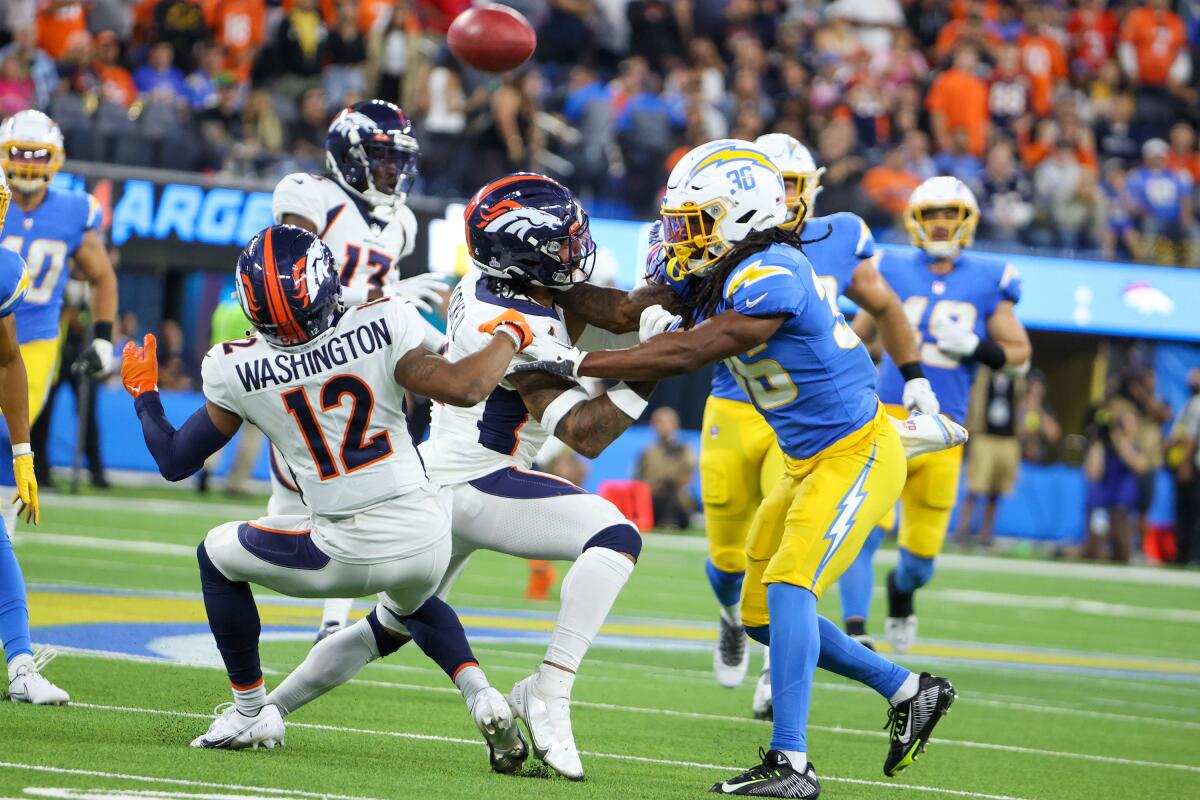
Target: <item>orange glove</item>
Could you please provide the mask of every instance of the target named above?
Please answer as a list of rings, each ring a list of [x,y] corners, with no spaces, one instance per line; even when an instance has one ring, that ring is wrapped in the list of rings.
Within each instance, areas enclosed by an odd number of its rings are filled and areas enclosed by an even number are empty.
[[[140,347],[131,341],[126,344],[122,354],[121,376],[122,382],[127,391],[135,398],[146,392],[157,391],[158,365],[156,350],[156,337],[149,333],[144,336],[144,346]]]
[[[510,308],[495,318],[479,326],[479,331],[493,335],[502,330],[512,336],[517,345],[517,352],[521,352],[533,342],[534,335],[531,327],[522,313]]]

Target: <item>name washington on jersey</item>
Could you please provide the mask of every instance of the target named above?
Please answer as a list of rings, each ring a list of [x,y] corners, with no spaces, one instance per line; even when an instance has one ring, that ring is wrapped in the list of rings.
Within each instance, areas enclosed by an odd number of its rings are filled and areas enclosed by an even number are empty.
[[[274,357],[266,356],[235,365],[235,370],[245,392],[255,392],[297,380],[312,377],[341,366],[393,343],[393,335],[386,318],[376,318],[351,330],[331,336],[328,340],[306,351],[297,353],[277,353]]]

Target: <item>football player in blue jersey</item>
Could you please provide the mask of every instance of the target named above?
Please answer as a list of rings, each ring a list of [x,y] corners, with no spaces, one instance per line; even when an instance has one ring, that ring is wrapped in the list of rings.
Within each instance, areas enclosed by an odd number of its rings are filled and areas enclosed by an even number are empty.
[[[28,375],[30,422],[35,422],[42,411],[58,366],[60,347],[60,323],[64,291],[72,267],[79,269],[90,285],[94,340],[73,368],[98,376],[110,372],[113,361],[112,333],[117,304],[117,281],[99,229],[102,219],[100,204],[87,192],[49,187],[65,158],[62,133],[52,119],[37,110],[21,111],[0,125],[0,164],[13,190],[11,207],[0,233],[0,245],[22,256],[29,271],[29,288],[25,301],[16,312],[16,330]],[[0,458],[0,492],[11,492],[14,478],[4,467],[8,460]],[[11,532],[16,522],[15,510],[5,507],[3,520]]]
[[[1022,290],[1018,271],[1001,259],[963,252],[973,241],[980,213],[973,192],[961,181],[949,175],[927,179],[911,195],[903,218],[915,251],[886,250],[880,261],[880,271],[903,301],[905,311],[919,338],[921,360],[940,402],[942,412],[962,424],[966,417],[971,387],[978,364],[1013,371],[1027,369],[1032,352],[1028,334],[1013,312]],[[896,652],[903,653],[911,647],[918,631],[913,599],[915,591],[929,582],[946,535],[958,492],[963,449],[959,446],[911,460],[899,510],[899,561],[887,578],[888,615],[885,625],[886,638]],[[892,416],[903,415],[904,375],[890,354],[880,364],[878,392]],[[854,326],[867,340],[874,336],[871,321],[865,319]],[[891,514],[881,527],[894,527]]]
[[[890,702],[891,738],[883,771],[891,776],[911,764],[954,699],[954,689],[946,679],[911,673],[865,647],[816,614],[817,599],[853,560],[872,528],[898,499],[906,476],[906,445],[901,439],[935,431],[925,442],[929,451],[961,443],[966,431],[938,415],[920,415],[897,425],[890,421],[874,391],[874,368],[868,353],[840,312],[829,301],[828,292],[803,254],[798,233],[777,227],[787,219],[782,174],[767,155],[747,141],[717,140],[690,151],[672,170],[661,210],[663,246],[669,257],[668,271],[693,278],[686,295],[683,331],[663,333],[627,350],[585,353],[572,348],[546,360],[516,366],[514,371],[543,370],[564,375],[650,381],[683,374],[721,359],[775,433],[783,453],[784,476],[773,486],[754,517],[746,544],[749,579],[743,583],[741,603],[744,626],[753,638],[773,647],[774,733],[760,764],[711,788],[718,793],[816,799],[821,787],[807,754],[806,727],[814,671],[818,665],[871,686]]]
[[[11,500],[15,515],[18,498],[22,504],[27,521],[37,524],[39,516],[38,492],[34,469],[34,458],[30,444],[30,425],[26,376],[14,315],[29,291],[29,275],[22,256],[0,247],[0,407],[12,439],[14,482],[17,488]],[[7,526],[0,520],[0,643],[7,661],[7,693],[10,700],[41,705],[63,705],[69,702],[69,695],[42,676],[39,671],[56,653],[45,648],[35,653],[31,644],[28,608],[23,577],[10,540]],[[0,226],[4,221],[11,197],[4,175],[0,171]]]

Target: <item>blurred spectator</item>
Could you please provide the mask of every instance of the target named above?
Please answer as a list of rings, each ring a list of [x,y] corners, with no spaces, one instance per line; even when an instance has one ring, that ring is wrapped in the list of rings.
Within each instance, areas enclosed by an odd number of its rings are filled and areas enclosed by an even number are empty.
[[[1196,134],[1192,124],[1186,121],[1179,121],[1173,125],[1170,131],[1170,150],[1168,154],[1167,165],[1170,169],[1189,174],[1194,183],[1200,179],[1200,154],[1196,147]]]
[[[467,100],[457,60],[445,53],[429,67],[417,93],[418,133],[421,151],[421,175],[424,193],[433,196],[455,197],[465,193],[464,178],[467,165],[462,145],[462,139],[466,124]]]
[[[996,65],[989,76],[988,87],[988,103],[992,124],[999,128],[1013,130],[1015,123],[1026,115],[1030,102],[1030,90],[1029,79],[1021,70],[1021,50],[1015,45],[1004,45],[998,49]]]
[[[193,381],[185,354],[183,333],[179,323],[171,319],[166,319],[161,322],[158,338],[159,386],[165,390],[187,390],[192,387]]]
[[[281,77],[288,88],[294,90],[305,85],[305,79],[312,79],[319,75],[325,59],[328,43],[328,32],[317,7],[317,0],[295,0],[291,11],[279,22],[274,39],[270,71]]]
[[[673,145],[673,122],[670,108],[658,93],[658,78],[639,61],[631,59],[625,77],[629,94],[615,121],[617,137],[625,167],[625,186],[637,213],[644,214],[653,211],[658,192],[665,182],[664,162]]]
[[[1086,494],[1087,520],[1087,534],[1082,553],[1086,559],[1108,559],[1127,564],[1132,554],[1132,540],[1129,515],[1138,507],[1138,473],[1146,469],[1146,461],[1135,445],[1139,422],[1136,412],[1130,404],[1121,402],[1111,387],[1106,402],[1094,413],[1088,434],[1090,442],[1085,457],[1084,469],[1088,482]]]
[[[46,106],[58,83],[58,71],[53,57],[38,46],[38,29],[32,26],[15,29],[13,41],[0,50],[0,60],[14,55],[33,82],[35,106],[41,108]]]
[[[0,58],[0,118],[8,117],[31,106],[35,95],[35,86],[26,69],[15,54]]]
[[[364,65],[367,59],[366,39],[359,27],[357,6],[352,2],[345,2],[338,5],[334,25],[330,32],[327,47],[327,63],[322,76],[326,95],[339,107],[350,105],[346,100],[351,95],[358,97],[364,95],[366,88]]]
[[[1132,123],[1135,109],[1133,97],[1125,92],[1113,98],[1108,117],[1099,121],[1096,126],[1096,141],[1100,156],[1104,159],[1118,158],[1127,166],[1137,161],[1140,155],[1140,147],[1133,135]]]
[[[95,36],[95,56],[91,66],[98,81],[101,96],[108,101],[128,109],[138,97],[138,90],[132,75],[121,63],[121,43],[113,31],[102,31]]]
[[[1192,368],[1188,374],[1188,384],[1191,396],[1180,411],[1173,426],[1167,443],[1169,450],[1168,462],[1173,469],[1176,501],[1175,514],[1175,537],[1177,545],[1177,564],[1200,565],[1200,368]]]
[[[1106,0],[1079,0],[1078,7],[1071,12],[1066,24],[1066,31],[1068,35],[1072,70],[1082,71],[1086,75],[1095,75],[1112,56],[1118,29],[1117,17],[1106,7]]]
[[[540,74],[535,70],[504,74],[501,84],[490,96],[490,124],[479,142],[480,172],[475,182],[480,183],[511,172],[533,169],[538,162],[544,141],[543,133],[536,123],[536,117],[540,110]]]
[[[216,101],[214,105],[202,111],[197,117],[201,139],[204,144],[203,164],[209,169],[218,170],[223,166],[227,158],[243,135],[242,114],[238,88],[230,75],[223,73],[216,78]]]
[[[938,151],[949,150],[952,145],[952,133],[958,127],[967,131],[970,152],[978,156],[983,155],[989,127],[988,86],[976,73],[978,65],[978,54],[974,47],[962,46],[955,50],[953,67],[934,78],[924,104],[929,111],[935,146]]]
[[[401,101],[406,96],[404,78],[409,68],[410,47],[409,40],[417,25],[416,19],[410,12],[409,5],[405,0],[401,0],[392,9],[385,25],[373,28],[368,44],[368,71],[367,90],[372,96],[394,102]]]
[[[210,33],[207,27],[204,11],[199,0],[160,0],[156,7],[154,16],[156,40],[170,45],[174,53],[174,62],[184,74],[196,69],[196,46],[209,37]]]
[[[1022,460],[1041,464],[1048,463],[1054,460],[1056,448],[1062,436],[1062,429],[1052,409],[1046,405],[1046,386],[1044,374],[1039,370],[1031,370],[1026,378],[1025,391],[1019,403],[1017,423],[1019,427]]]
[[[136,70],[133,75],[134,82],[143,99],[149,101],[168,103],[187,103],[189,91],[184,76],[180,69],[174,66],[174,51],[170,44],[163,42],[157,42],[150,49],[146,64]]]
[[[1103,217],[1103,197],[1099,190],[1094,172],[1081,163],[1076,150],[1067,139],[1059,139],[1054,148],[1038,165],[1034,173],[1034,201],[1040,215],[1048,224],[1049,245],[1073,249],[1098,241]]]
[[[293,154],[299,158],[320,165],[324,164],[324,148],[331,120],[327,96],[321,88],[310,88],[301,95],[296,121],[289,126]]]
[[[77,0],[39,0],[37,16],[37,46],[56,60],[60,59],[80,40],[89,38],[86,26],[85,3]]]
[[[678,413],[670,406],[660,406],[651,414],[650,425],[657,437],[640,455],[634,477],[650,486],[656,527],[684,529],[688,527],[695,505],[690,488],[697,462],[693,450],[678,438],[680,423]]]
[[[868,170],[862,178],[862,187],[865,195],[878,211],[890,219],[894,223],[899,220],[905,209],[908,199],[912,192],[921,182],[919,177],[905,168],[903,151],[899,148],[893,148],[886,152],[883,163]]]
[[[266,36],[267,16],[265,0],[210,0],[206,5],[208,26],[214,31],[214,40],[224,54],[223,68],[232,72],[240,82],[249,78],[252,69],[255,52],[262,44]]]
[[[975,505],[981,497],[984,503],[981,522],[976,530],[978,545],[987,549],[993,544],[995,516],[1000,498],[1011,493],[1016,483],[1021,452],[1018,436],[1018,380],[1001,370],[994,371],[985,367],[980,369],[973,386],[968,425],[971,434],[967,449],[967,494],[959,513],[957,537],[961,543],[968,543],[975,524]]]
[[[1169,0],[1150,0],[1127,14],[1120,27],[1120,43],[1118,51],[1122,67],[1131,81],[1141,87],[1162,87],[1170,83],[1181,83],[1188,80],[1191,70],[1190,57],[1186,49],[1186,32],[1182,21],[1170,8]]]
[[[1190,257],[1189,252],[1194,231],[1193,202],[1192,194],[1194,184],[1189,173],[1170,169],[1167,162],[1170,148],[1163,139],[1151,139],[1142,146],[1144,164],[1130,173],[1128,181],[1128,193],[1133,205],[1133,213],[1145,242],[1145,253],[1160,264],[1188,265]]]
[[[1017,164],[1012,146],[1008,141],[1000,140],[989,149],[986,166],[975,184],[981,212],[979,235],[985,239],[997,242],[1016,242],[1022,240],[1023,233],[1034,217],[1034,207],[1026,198],[1032,196],[1032,186]]]
[[[1137,428],[1135,434],[1135,445],[1144,460],[1141,468],[1136,470],[1138,487],[1137,517],[1135,530],[1143,541],[1147,533],[1147,516],[1155,496],[1157,474],[1164,464],[1165,456],[1163,428],[1172,418],[1171,410],[1157,394],[1156,375],[1152,369],[1145,369],[1125,382],[1123,395],[1132,406],[1137,418]]]
[[[1105,223],[1102,229],[1100,245],[1103,254],[1109,258],[1123,257],[1138,261],[1145,258],[1140,232],[1134,219],[1134,206],[1127,189],[1127,175],[1122,163],[1115,158],[1105,162],[1102,187],[1107,201],[1107,213]]]
[[[36,0],[8,0],[0,7],[0,41],[8,41],[19,29],[35,29],[37,16],[36,11]]]
[[[1045,23],[1048,11],[1035,3],[1025,8],[1025,31],[1018,41],[1023,72],[1028,76],[1030,83],[1030,105],[1035,113],[1046,116],[1051,110],[1055,84],[1067,76],[1067,60],[1061,44]]]
[[[225,59],[219,48],[212,45],[200,45],[198,48],[197,69],[187,76],[186,81],[189,105],[194,110],[200,110],[213,106],[217,100],[217,77],[223,71]]]
[[[550,0],[548,12],[540,28],[537,45],[537,57],[544,62],[558,64],[590,61],[594,48],[590,19],[594,11],[594,0]]]
[[[982,170],[983,166],[979,158],[969,150],[969,139],[966,129],[960,128],[954,130],[951,136],[951,145],[949,150],[938,153],[935,160],[939,174],[952,175],[965,183],[971,183],[975,181]]]
[[[861,182],[867,167],[867,161],[855,153],[855,128],[848,120],[836,118],[820,129],[817,139],[818,149],[818,163],[827,169],[822,178],[821,202],[826,208],[849,209],[867,209],[867,203]]]

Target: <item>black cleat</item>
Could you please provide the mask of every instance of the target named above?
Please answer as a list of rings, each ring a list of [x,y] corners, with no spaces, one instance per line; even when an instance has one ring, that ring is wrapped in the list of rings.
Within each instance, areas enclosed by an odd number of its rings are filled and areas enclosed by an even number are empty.
[[[913,763],[923,751],[936,724],[945,715],[956,698],[956,691],[948,680],[925,673],[920,673],[918,691],[913,697],[891,708],[885,728],[890,728],[890,747],[884,766],[884,774],[892,778]]]
[[[710,793],[750,796],[784,798],[798,798],[802,800],[815,800],[819,797],[821,788],[813,766],[810,761],[802,771],[795,770],[783,752],[776,750],[764,751],[761,747],[758,753],[763,762],[741,774],[715,784],[709,789]]]

